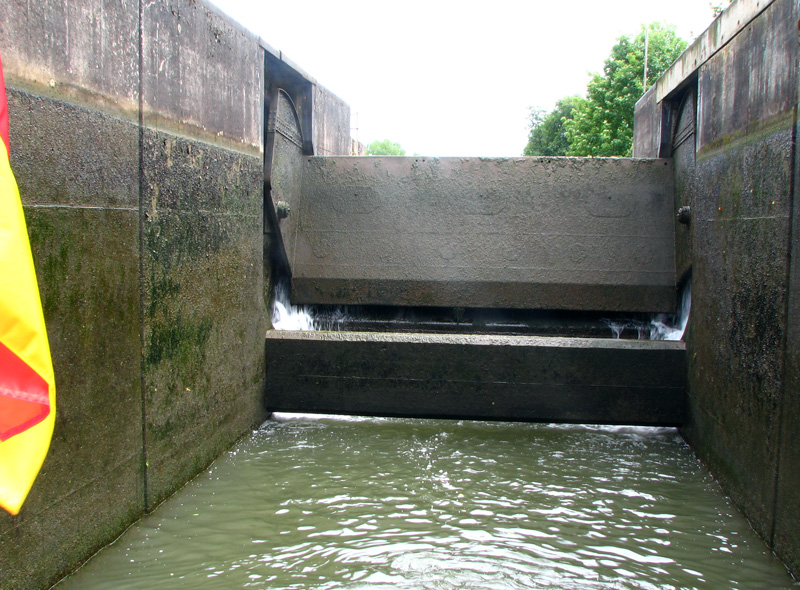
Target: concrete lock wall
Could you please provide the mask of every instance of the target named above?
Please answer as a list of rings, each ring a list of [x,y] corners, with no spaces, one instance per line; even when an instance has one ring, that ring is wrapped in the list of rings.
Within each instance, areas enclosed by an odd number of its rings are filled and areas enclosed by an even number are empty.
[[[8,1],[0,14],[0,47],[9,95],[12,163],[24,205],[55,367],[58,401],[52,448],[19,516],[0,513],[0,588],[45,588],[73,569],[187,481],[248,430],[266,417],[263,401],[265,373],[263,347],[269,269],[263,257],[263,99],[266,53],[281,54],[204,4],[193,0],[142,2],[135,0],[42,0],[35,3]],[[313,134],[321,153],[349,153],[349,110],[338,98],[314,84],[315,109],[322,113]]]
[[[176,489],[264,417],[266,298],[268,267],[263,255],[263,95],[266,53],[283,61],[282,55],[197,0],[41,0],[33,4],[11,0],[0,14],[0,49],[7,78],[12,128],[12,162],[25,206],[56,372],[59,407],[51,452],[20,516],[0,515],[0,588],[44,588],[70,571]],[[682,431],[760,532],[794,572],[800,575],[800,436],[800,237],[800,208],[793,206],[799,171],[797,160],[797,1],[737,0],[640,102],[636,114],[635,156],[673,157],[676,205],[692,205],[692,224],[676,226],[675,281],[692,272],[694,297],[688,340],[688,424]],[[314,83],[312,132],[318,156],[349,153],[347,106]]]
[[[800,574],[800,319],[800,209],[797,202],[798,6],[794,0],[767,2],[737,0],[637,104],[634,154],[638,156],[674,156],[676,207],[689,205],[692,211],[691,224],[676,228],[678,272],[692,272],[692,314],[687,338],[688,378],[688,422],[682,432],[756,529],[796,576]]]

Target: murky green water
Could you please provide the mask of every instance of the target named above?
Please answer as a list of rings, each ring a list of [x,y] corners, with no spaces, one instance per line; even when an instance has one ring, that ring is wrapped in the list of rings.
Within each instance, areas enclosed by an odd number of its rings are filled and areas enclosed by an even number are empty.
[[[224,588],[399,588],[404,589],[515,588],[790,588],[792,579],[720,493],[717,486],[673,429],[566,426],[424,420],[289,417],[269,422],[94,559],[57,590],[105,588],[121,589]]]

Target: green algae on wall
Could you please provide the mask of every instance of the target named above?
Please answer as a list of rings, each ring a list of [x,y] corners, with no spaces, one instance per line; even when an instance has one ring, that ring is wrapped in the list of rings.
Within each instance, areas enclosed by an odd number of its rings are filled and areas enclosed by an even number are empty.
[[[157,504],[181,483],[212,460],[247,428],[266,416],[258,398],[250,397],[245,404],[239,395],[263,380],[262,338],[266,327],[266,310],[263,298],[262,175],[261,160],[243,153],[228,151],[215,145],[145,129],[143,136],[144,157],[142,229],[143,233],[144,377],[146,416],[145,438],[148,468],[148,507]],[[251,344],[252,354],[244,354],[230,343]]]

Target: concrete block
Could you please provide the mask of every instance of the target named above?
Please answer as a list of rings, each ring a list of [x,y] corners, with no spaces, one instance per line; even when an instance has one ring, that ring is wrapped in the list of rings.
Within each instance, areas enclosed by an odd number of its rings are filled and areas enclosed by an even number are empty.
[[[788,25],[796,22],[794,2],[781,0],[771,3],[759,17],[750,24],[745,33],[736,36],[700,68],[698,78],[699,92],[697,145],[698,157],[720,150],[729,150],[737,144],[752,142],[768,136],[778,129],[790,127],[793,121],[793,110],[797,105],[798,71],[796,63],[797,27]]]
[[[265,418],[263,336],[266,326],[263,218],[262,107],[264,52],[257,39],[198,0],[144,3],[126,0],[45,0],[31,4],[14,0],[0,13],[0,46],[8,85],[11,128],[11,159],[25,206],[54,361],[59,402],[52,446],[43,468],[19,517],[0,514],[0,588],[37,589],[49,586],[119,535],[136,518],[182,485],[245,432]]]
[[[269,331],[266,338],[267,380],[267,408],[272,411],[335,413],[397,416],[658,425],[674,425],[682,423],[684,402],[685,348],[683,342],[664,342],[520,336],[493,336],[334,332],[293,332]]]
[[[138,212],[87,207],[30,206],[25,209],[49,337],[57,387],[57,408],[55,429],[49,453],[19,516],[13,517],[0,510],[0,584],[1,588],[30,589],[47,588],[121,533],[144,511],[143,466],[141,435],[142,400],[140,383],[141,344],[139,326]],[[24,185],[35,186],[42,178],[25,178]],[[40,169],[39,175],[46,178],[47,169]]]
[[[779,438],[779,408],[782,388],[786,321],[789,225],[787,184],[780,193],[767,187],[782,181],[779,175],[753,174],[753,168],[745,163],[760,153],[773,165],[780,165],[780,146],[791,137],[786,133],[754,146],[703,160],[698,166],[698,192],[694,195],[693,234],[693,286],[692,317],[687,340],[692,359],[689,374],[689,401],[693,417],[684,433],[764,538],[770,539],[773,514],[773,500]],[[744,180],[743,170],[750,172]]]
[[[653,86],[637,101],[634,113],[633,156],[637,158],[656,158],[660,156],[661,138],[661,106],[656,100],[655,86]]]
[[[314,114],[313,118],[315,155],[322,156],[345,156],[350,154],[350,107],[338,97],[325,88],[315,84],[312,91],[314,95],[313,104]]]
[[[800,575],[800,468],[800,409],[800,324],[800,270],[798,260],[800,256],[793,256],[790,313],[787,339],[786,376],[783,393],[780,432],[780,444],[778,466],[778,479],[775,491],[775,510],[772,542],[776,553],[785,563],[796,578]],[[798,209],[796,209],[794,229],[800,229],[799,220]],[[800,240],[795,237],[793,254],[797,253]]]
[[[25,205],[56,205],[64,207],[104,207],[130,210],[138,213],[139,132],[134,122],[97,111],[17,89],[9,88],[8,95],[11,130],[11,164],[18,182],[21,197]]]
[[[144,379],[146,411],[147,507],[155,506],[232,444],[240,435],[266,417],[262,403],[264,363],[260,346],[267,323],[263,281],[262,166],[259,158],[164,133],[146,130],[143,136],[143,200],[146,204],[143,226],[143,297]]]
[[[60,499],[35,512],[26,509],[13,519],[12,526],[0,532],[0,556],[2,560],[0,571],[0,588],[15,590],[36,590],[49,588],[61,578],[73,572],[81,564],[112,541],[141,516],[143,507],[142,462],[139,456],[121,457],[118,463],[109,465],[100,472],[94,472],[90,478],[80,479],[88,470],[80,470],[72,475],[73,481],[82,483]],[[85,443],[85,456],[99,448]],[[3,511],[0,521],[9,517]]]
[[[0,50],[7,82],[16,87],[32,89],[39,93],[135,120],[138,111],[139,61],[139,2],[135,0],[40,0],[34,3],[15,1],[5,2],[0,17]]]
[[[142,106],[145,125],[256,153],[261,150],[263,125],[262,110],[263,76],[263,52],[250,34],[239,28],[202,3],[194,0],[178,0],[171,2],[150,2],[142,4]]]
[[[305,159],[302,165],[302,188],[290,216],[281,222],[281,231],[292,273],[292,298],[296,303],[359,304],[621,311],[671,311],[675,309],[674,222],[671,163],[667,160],[548,158],[487,159],[457,158],[338,157]]]

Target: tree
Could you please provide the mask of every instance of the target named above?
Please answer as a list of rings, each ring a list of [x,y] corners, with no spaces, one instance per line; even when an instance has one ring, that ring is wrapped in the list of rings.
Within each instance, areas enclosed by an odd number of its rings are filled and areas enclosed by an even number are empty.
[[[374,141],[367,146],[366,151],[366,155],[379,155],[402,156],[406,153],[399,143],[394,143],[387,139],[380,141]]]
[[[635,38],[624,36],[619,38],[604,66],[603,75],[594,74],[587,87],[587,99],[575,106],[572,119],[565,120],[564,124],[567,138],[570,144],[569,155],[586,156],[627,156],[631,154],[632,145],[634,105],[644,92],[643,84],[645,45],[645,26]],[[647,27],[649,35],[647,73],[647,83],[655,81],[685,50],[687,43],[676,35],[674,27],[654,22]]]
[[[564,121],[572,118],[575,106],[585,100],[577,95],[563,98],[556,102],[554,110],[548,113],[540,109],[531,109],[530,116],[530,129],[528,142],[523,151],[524,156],[563,156],[567,154],[570,146],[564,130]]]

